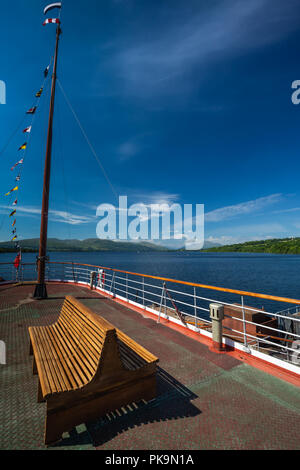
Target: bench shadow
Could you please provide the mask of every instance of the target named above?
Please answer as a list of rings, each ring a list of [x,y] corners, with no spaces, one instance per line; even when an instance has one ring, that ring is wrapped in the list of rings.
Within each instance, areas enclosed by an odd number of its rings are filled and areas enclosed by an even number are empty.
[[[132,428],[155,422],[159,422],[198,416],[202,411],[195,406],[190,402],[198,397],[184,385],[178,381],[164,370],[158,367],[157,372],[157,397],[149,402],[143,401],[123,407],[119,410],[114,411],[95,421],[86,423],[85,432],[78,432],[75,428],[69,433],[69,437],[63,439],[53,447],[63,447],[89,445],[89,446],[98,447],[111,440],[116,436]]]

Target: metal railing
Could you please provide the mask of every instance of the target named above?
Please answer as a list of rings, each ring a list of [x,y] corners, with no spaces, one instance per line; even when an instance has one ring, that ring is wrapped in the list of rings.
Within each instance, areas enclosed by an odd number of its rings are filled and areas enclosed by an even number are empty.
[[[119,298],[140,308],[156,314],[157,321],[170,320],[194,331],[211,336],[210,303],[217,303],[224,306],[225,312],[225,318],[223,322],[223,336],[229,345],[231,340],[240,345],[248,352],[257,351],[292,364],[296,366],[300,366],[300,316],[295,316],[299,311],[300,300],[199,284],[104,267],[85,264],[56,262],[48,262],[46,272],[47,281],[58,281],[80,283],[91,286],[91,274],[94,273],[92,287],[96,288],[113,297]],[[36,278],[36,267],[35,263],[21,264],[18,271],[10,264],[2,264],[0,266],[0,277],[7,281],[14,282],[31,281]],[[244,304],[247,297],[247,303],[257,301],[266,300],[274,306],[265,310]],[[288,309],[278,311],[277,303],[288,304]],[[284,330],[283,326],[287,319],[290,323],[288,330]]]

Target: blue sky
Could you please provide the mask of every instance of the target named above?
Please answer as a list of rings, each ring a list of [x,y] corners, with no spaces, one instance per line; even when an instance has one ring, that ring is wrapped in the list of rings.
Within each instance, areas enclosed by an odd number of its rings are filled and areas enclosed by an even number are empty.
[[[300,236],[300,202],[299,181],[300,159],[300,107],[291,103],[292,82],[300,78],[300,6],[297,0],[188,0],[144,1],[140,0],[88,0],[84,2],[63,0],[62,34],[58,77],[92,144],[117,195],[128,195],[129,203],[175,202],[182,204],[205,204],[205,238],[218,244],[274,237]],[[11,237],[8,201],[3,195],[15,185],[11,166],[21,158],[18,148],[26,139],[21,131],[31,122],[24,114],[35,103],[34,95],[39,89],[54,46],[55,25],[42,26],[45,0],[16,0],[2,5],[0,80],[7,84],[7,105],[0,105],[0,150],[4,148],[23,116],[25,120],[0,157],[0,241]],[[58,86],[54,130],[53,167],[51,184],[49,237],[82,239],[96,236],[96,207],[103,203],[116,204],[116,198],[84,138]],[[17,225],[20,238],[38,237],[49,95],[46,91],[40,102],[22,171],[18,202]]]

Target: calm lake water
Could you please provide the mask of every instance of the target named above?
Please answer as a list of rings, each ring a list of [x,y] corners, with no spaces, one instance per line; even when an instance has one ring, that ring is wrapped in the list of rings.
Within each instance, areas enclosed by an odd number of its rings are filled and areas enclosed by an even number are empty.
[[[230,253],[193,253],[184,252],[172,253],[168,252],[162,253],[130,253],[102,252],[100,253],[50,253],[50,261],[70,261],[122,269],[129,271],[176,279],[209,285],[255,292],[300,299],[300,256],[294,255],[285,255]],[[279,304],[272,302],[247,298],[245,302],[256,307],[262,306],[274,312],[289,306],[283,303]],[[208,295],[218,300],[239,302],[239,297],[226,294],[221,294],[202,290],[200,295]],[[0,254],[0,262],[10,262],[14,260],[15,254]],[[35,262],[36,254],[23,254],[23,262]]]

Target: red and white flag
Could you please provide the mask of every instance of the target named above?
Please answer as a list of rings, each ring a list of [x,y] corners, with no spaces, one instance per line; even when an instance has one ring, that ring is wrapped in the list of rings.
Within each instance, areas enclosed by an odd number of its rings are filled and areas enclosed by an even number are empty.
[[[22,159],[14,165],[11,169],[12,172],[19,164],[23,164],[24,160],[25,159]]]
[[[18,202],[18,200],[15,200],[13,204],[13,206],[16,206]]]
[[[27,127],[27,128],[23,130],[23,133],[30,133],[32,128],[32,126],[31,126]]]
[[[53,23],[60,24],[60,22],[59,18],[48,18],[50,19],[46,19],[43,24],[44,27],[46,24]]]

